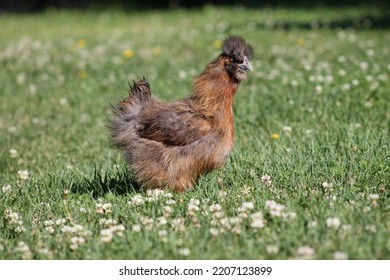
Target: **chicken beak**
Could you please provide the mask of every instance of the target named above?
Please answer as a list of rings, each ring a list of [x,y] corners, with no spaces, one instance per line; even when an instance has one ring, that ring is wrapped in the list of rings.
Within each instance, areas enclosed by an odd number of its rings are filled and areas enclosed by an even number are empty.
[[[239,68],[244,71],[253,71],[253,69],[252,65],[246,56],[244,56],[244,62],[240,64],[239,63]]]

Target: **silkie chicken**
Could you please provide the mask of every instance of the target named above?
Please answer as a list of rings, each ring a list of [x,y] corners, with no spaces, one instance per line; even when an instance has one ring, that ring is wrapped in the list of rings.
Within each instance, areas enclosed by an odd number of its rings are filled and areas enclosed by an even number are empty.
[[[129,91],[129,96],[115,107],[110,126],[111,135],[113,144],[123,150],[124,156],[137,182],[145,189],[168,188],[178,192],[191,188],[201,175],[222,166],[232,150],[234,141],[234,128],[233,105],[235,95],[240,83],[247,78],[247,71],[253,70],[250,61],[254,56],[253,48],[238,36],[229,36],[224,40],[221,54],[206,66],[205,70],[193,81],[192,95],[185,99],[168,103],[157,100],[152,97],[149,83],[143,78],[132,86]]]

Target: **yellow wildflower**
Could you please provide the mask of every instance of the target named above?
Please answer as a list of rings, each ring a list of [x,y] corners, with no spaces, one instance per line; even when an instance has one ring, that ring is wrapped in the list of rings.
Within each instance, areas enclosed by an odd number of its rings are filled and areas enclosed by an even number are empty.
[[[79,77],[83,79],[86,78],[87,74],[84,70],[79,70],[77,74],[78,74]]]
[[[158,55],[161,54],[162,50],[160,47],[157,47],[153,48],[153,53],[154,55]]]
[[[223,43],[219,40],[215,40],[213,43],[213,47],[217,49],[221,48],[222,44]]]
[[[270,137],[273,139],[279,139],[280,137],[280,135],[276,133],[272,133]]]
[[[134,52],[130,49],[125,49],[127,50],[124,50],[122,54],[125,59],[129,59],[134,56]]]
[[[304,38],[298,38],[296,42],[298,46],[302,47],[303,46],[305,45],[305,41]]]
[[[76,42],[75,47],[76,48],[82,48],[86,47],[87,43],[85,39],[80,39]]]

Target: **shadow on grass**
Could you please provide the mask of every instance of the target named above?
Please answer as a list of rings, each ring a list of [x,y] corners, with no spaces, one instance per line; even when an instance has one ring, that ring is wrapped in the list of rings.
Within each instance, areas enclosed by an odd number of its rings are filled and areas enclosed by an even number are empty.
[[[94,174],[92,178],[88,178],[84,177],[82,181],[72,183],[71,187],[71,191],[75,193],[86,193],[90,194],[95,198],[102,197],[109,193],[117,195],[126,195],[135,192],[141,192],[141,187],[131,176],[128,171],[122,170],[116,170],[116,172],[110,172],[102,173],[98,172],[95,167]]]

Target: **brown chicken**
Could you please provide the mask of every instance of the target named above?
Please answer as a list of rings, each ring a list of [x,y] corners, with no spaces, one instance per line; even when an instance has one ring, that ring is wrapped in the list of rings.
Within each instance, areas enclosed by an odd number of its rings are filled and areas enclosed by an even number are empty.
[[[233,101],[240,82],[246,79],[246,72],[253,69],[250,62],[254,55],[253,48],[249,45],[239,36],[230,36],[224,40],[221,54],[207,65],[206,69],[193,81],[192,95],[185,99],[169,103],[159,101],[152,97],[150,87],[145,78],[134,84],[129,91],[129,96],[117,105],[114,111],[114,115],[110,127],[113,144],[123,150],[125,158],[137,181],[145,189],[160,188],[168,188],[180,192],[192,187],[194,183],[201,175],[219,167],[226,161],[233,147],[234,135]]]

